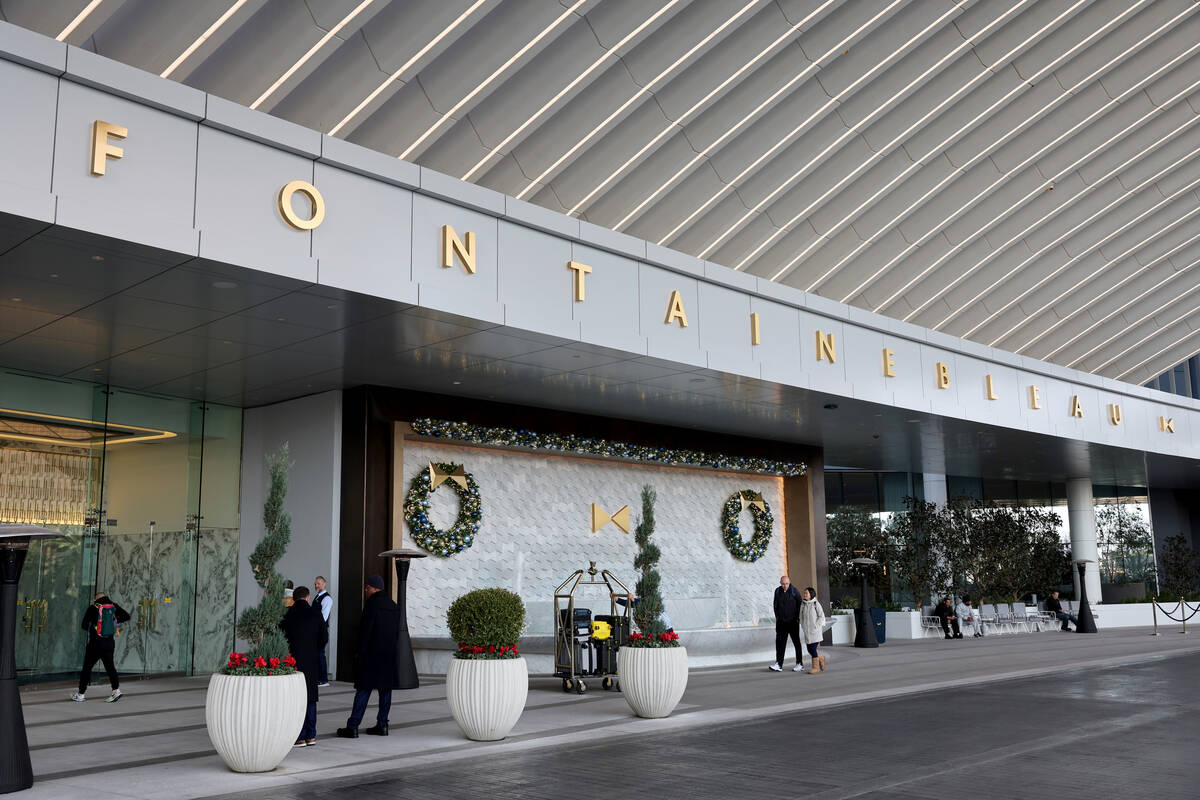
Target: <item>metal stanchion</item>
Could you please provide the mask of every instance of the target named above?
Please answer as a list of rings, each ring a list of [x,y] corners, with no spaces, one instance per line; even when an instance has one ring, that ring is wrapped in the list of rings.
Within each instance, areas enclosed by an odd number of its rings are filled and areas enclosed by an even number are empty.
[[[1157,617],[1157,602],[1152,600],[1152,611],[1154,630],[1151,636],[1159,636]]]
[[[1182,622],[1182,629],[1181,633],[1185,635],[1187,634],[1186,626],[1187,616],[1187,607],[1183,598],[1181,595],[1180,602],[1180,611]]]

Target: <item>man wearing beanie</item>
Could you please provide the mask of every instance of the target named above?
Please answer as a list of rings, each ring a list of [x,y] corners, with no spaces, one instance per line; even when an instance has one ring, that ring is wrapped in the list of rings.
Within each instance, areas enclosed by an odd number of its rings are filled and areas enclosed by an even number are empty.
[[[359,625],[359,641],[355,667],[355,694],[352,711],[345,728],[338,728],[337,736],[344,738],[359,738],[358,728],[365,714],[372,690],[378,691],[378,707],[376,725],[365,730],[368,735],[388,736],[388,723],[392,690],[400,687],[397,652],[399,625],[399,613],[397,605],[387,596],[382,576],[372,575],[366,579],[364,591],[366,598]]]

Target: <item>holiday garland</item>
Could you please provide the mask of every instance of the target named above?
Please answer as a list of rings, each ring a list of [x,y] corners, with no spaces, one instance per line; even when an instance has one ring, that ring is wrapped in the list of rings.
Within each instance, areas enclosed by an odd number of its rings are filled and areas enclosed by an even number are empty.
[[[404,515],[414,542],[430,554],[445,557],[455,554],[471,546],[474,536],[478,531],[482,517],[479,489],[472,475],[464,473],[466,487],[461,486],[453,480],[448,480],[441,484],[450,486],[457,494],[460,500],[460,512],[454,524],[445,531],[438,531],[429,518],[430,498],[432,493],[430,469],[423,469],[414,477],[404,504]],[[448,463],[439,463],[434,466],[446,473],[453,473],[460,465]]]
[[[479,445],[514,447],[601,456],[636,461],[682,466],[765,473],[792,477],[804,475],[807,467],[801,462],[791,462],[762,458],[731,456],[684,449],[645,446],[575,435],[545,434],[511,428],[482,426],[461,422],[423,418],[412,421],[412,430],[419,435],[453,440]]]
[[[769,507],[759,494],[750,490],[742,490],[732,495],[723,506],[721,521],[722,535],[727,548],[735,558],[752,563],[764,555],[771,538],[773,523],[773,517]],[[754,526],[754,534],[748,542],[743,540],[740,530],[740,514],[747,506],[751,512]]]

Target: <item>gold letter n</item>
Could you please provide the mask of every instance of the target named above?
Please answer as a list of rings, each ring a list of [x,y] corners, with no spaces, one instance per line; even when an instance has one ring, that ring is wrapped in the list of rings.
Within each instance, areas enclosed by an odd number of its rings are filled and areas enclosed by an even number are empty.
[[[441,227],[441,267],[446,268],[451,268],[456,257],[468,274],[476,274],[476,236],[474,232],[467,231],[465,245],[450,224]]]

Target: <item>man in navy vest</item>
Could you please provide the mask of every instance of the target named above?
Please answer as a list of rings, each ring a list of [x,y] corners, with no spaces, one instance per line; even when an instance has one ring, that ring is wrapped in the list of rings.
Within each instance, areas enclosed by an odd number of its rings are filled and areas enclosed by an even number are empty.
[[[312,607],[320,612],[327,631],[333,603],[332,597],[328,591],[325,576],[317,576],[314,581],[315,594],[312,599]],[[327,649],[322,649],[318,655],[318,687],[325,687],[329,685]]]

